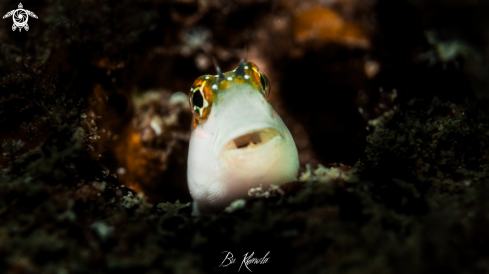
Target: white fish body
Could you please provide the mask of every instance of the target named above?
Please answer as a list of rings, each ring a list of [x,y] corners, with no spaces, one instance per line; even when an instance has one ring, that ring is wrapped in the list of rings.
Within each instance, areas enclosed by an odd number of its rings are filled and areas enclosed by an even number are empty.
[[[269,88],[268,81],[253,63],[247,63],[242,62],[237,70],[216,76],[203,76],[197,79],[191,91],[191,107],[194,111],[195,122],[190,141],[187,172],[188,186],[194,201],[194,207],[198,213],[212,213],[223,209],[236,199],[248,198],[248,189],[260,186],[266,187],[272,184],[278,185],[296,180],[299,165],[297,149],[288,128],[266,99]]]

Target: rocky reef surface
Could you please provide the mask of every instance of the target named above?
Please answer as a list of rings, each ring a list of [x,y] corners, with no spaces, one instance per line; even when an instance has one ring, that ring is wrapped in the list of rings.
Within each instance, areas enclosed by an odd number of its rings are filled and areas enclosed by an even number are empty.
[[[489,248],[489,80],[489,4],[483,1],[393,0],[276,0],[224,0],[62,1],[23,1],[24,8],[35,12],[39,19],[29,18],[29,31],[11,31],[12,18],[0,20],[0,273],[236,273],[246,252],[260,258],[269,252],[267,263],[247,266],[256,273],[488,273]],[[194,79],[202,74],[215,74],[212,58],[226,71],[234,68],[244,56],[269,74],[272,85],[271,103],[287,124],[297,144],[301,166],[298,181],[269,189],[253,189],[250,200],[233,202],[224,212],[211,216],[193,216],[186,181],[186,164],[191,118],[186,95]],[[0,11],[4,14],[18,6],[16,1],[1,1]],[[223,268],[224,251],[232,252],[237,262]]]

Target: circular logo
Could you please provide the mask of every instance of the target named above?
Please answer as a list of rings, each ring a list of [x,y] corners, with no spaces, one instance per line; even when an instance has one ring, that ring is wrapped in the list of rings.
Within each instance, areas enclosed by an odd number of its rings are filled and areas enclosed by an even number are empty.
[[[16,26],[21,27],[25,25],[27,23],[28,19],[28,15],[26,11],[22,9],[16,9],[13,15],[13,19]]]
[[[19,33],[24,28],[27,32],[29,29],[28,21],[29,17],[32,17],[38,19],[37,15],[31,11],[23,9],[23,5],[19,2],[18,9],[12,10],[7,13],[3,16],[3,19],[7,18],[12,17],[13,20],[12,31],[19,29]]]

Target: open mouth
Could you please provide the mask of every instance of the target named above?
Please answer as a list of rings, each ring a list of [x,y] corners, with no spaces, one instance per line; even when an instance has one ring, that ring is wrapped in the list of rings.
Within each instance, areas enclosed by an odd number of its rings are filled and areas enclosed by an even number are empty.
[[[265,144],[272,139],[277,136],[282,136],[277,130],[270,128],[266,128],[264,129],[256,130],[242,135],[235,138],[228,142],[224,147],[225,150],[246,149],[255,148]]]

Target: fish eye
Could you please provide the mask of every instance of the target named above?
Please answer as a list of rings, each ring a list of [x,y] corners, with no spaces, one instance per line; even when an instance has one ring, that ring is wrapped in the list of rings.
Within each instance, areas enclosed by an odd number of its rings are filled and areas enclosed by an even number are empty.
[[[192,100],[193,105],[199,107],[197,108],[202,108],[204,104],[204,100],[202,95],[200,91],[196,91],[193,93]]]
[[[263,92],[266,98],[268,98],[270,94],[271,86],[270,87],[270,82],[266,74],[260,71],[260,81],[262,89]]]
[[[251,67],[254,72],[255,77],[257,77],[253,79],[259,79],[260,82],[256,84],[260,84],[261,86],[262,91],[266,99],[267,98],[268,98],[270,94],[271,88],[270,82],[268,76],[262,71],[254,64],[250,62],[247,64],[251,65]]]
[[[192,110],[195,117],[200,120],[204,119],[205,117],[208,113],[207,109],[209,105],[209,104],[204,95],[203,87],[201,85],[197,85],[191,89],[190,96],[189,95],[190,106]]]

